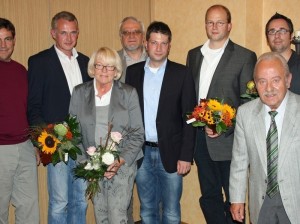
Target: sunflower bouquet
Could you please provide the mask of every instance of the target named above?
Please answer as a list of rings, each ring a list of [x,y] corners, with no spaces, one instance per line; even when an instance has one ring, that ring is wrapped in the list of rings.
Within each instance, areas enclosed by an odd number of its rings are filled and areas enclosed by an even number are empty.
[[[118,132],[111,132],[112,126],[113,125],[109,125],[109,128],[105,143],[106,144],[102,145],[102,140],[101,138],[100,143],[97,147],[93,146],[89,147],[86,152],[89,156],[89,158],[86,162],[78,164],[74,169],[74,174],[76,178],[81,178],[88,182],[88,185],[85,194],[89,199],[93,198],[96,193],[100,191],[99,181],[103,179],[105,172],[114,172],[112,171],[107,171],[107,168],[112,164],[113,164],[116,159],[119,159],[119,155],[120,153],[117,148],[123,138],[122,134]]]
[[[81,135],[79,129],[79,124],[77,120],[76,116],[68,115],[66,119],[61,123],[49,124],[45,127],[37,126],[30,128],[30,136],[33,143],[40,151],[40,156],[42,164],[45,166],[51,163],[54,165],[61,161],[67,163],[70,156],[75,161],[77,158],[77,154],[81,155],[82,154],[81,150],[77,146],[81,141]]]
[[[216,99],[201,99],[199,104],[195,107],[193,112],[187,114],[188,119],[186,123],[191,124],[195,127],[200,127],[207,126],[215,132],[219,134],[224,133],[231,127],[235,124],[236,110],[232,107],[224,102],[224,100]]]
[[[251,81],[247,82],[247,86],[246,93],[242,94],[241,97],[243,99],[248,99],[252,100],[257,98],[258,97],[259,97],[257,90],[255,86],[255,84],[253,80],[249,80]]]

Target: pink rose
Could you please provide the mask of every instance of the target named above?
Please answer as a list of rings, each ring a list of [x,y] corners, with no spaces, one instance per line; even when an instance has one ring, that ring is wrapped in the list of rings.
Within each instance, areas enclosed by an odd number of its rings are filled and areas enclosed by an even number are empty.
[[[118,132],[111,132],[111,139],[118,144],[119,144],[122,139],[122,134]]]
[[[90,156],[93,156],[94,155],[96,151],[96,147],[92,146],[90,147],[88,147],[87,152]]]

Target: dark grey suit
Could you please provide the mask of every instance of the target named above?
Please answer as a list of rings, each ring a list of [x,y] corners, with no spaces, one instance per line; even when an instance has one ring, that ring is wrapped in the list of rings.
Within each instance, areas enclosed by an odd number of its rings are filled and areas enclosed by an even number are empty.
[[[222,135],[216,138],[210,138],[205,134],[204,130],[199,128],[197,132],[196,148],[194,158],[198,168],[198,172],[202,196],[200,199],[200,204],[205,217],[208,223],[231,223],[231,218],[229,212],[229,205],[228,201],[229,197],[229,176],[230,162],[232,154],[233,136],[233,129]],[[207,96],[207,98],[224,98],[225,102],[236,108],[242,103],[240,95],[246,91],[246,83],[252,79],[254,66],[256,61],[256,57],[255,53],[236,44],[229,40],[227,45],[213,75]],[[202,46],[200,46],[188,51],[187,66],[192,70],[192,74],[194,78],[197,97],[199,92],[199,87],[200,71],[203,59],[203,56],[200,50]],[[226,197],[226,204],[223,203],[222,188],[224,189]],[[224,214],[224,206],[227,213],[227,218]]]

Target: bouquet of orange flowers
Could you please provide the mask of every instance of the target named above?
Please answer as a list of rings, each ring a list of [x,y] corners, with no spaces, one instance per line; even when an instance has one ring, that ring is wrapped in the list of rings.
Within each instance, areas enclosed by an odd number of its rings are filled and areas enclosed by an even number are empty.
[[[187,123],[189,124],[191,123],[194,127],[198,127],[207,126],[212,129],[219,134],[224,133],[231,127],[235,124],[236,109],[223,102],[225,100],[215,99],[201,99],[199,104],[195,107],[193,112],[187,114],[187,119],[188,117]]]
[[[49,124],[45,127],[37,126],[30,128],[30,136],[34,146],[40,150],[40,156],[42,164],[45,166],[51,163],[54,165],[61,161],[67,163],[70,156],[75,161],[77,158],[77,154],[81,155],[82,154],[81,150],[77,146],[81,141],[81,135],[79,129],[79,124],[77,120],[76,116],[68,115],[64,122],[60,123],[53,124]]]

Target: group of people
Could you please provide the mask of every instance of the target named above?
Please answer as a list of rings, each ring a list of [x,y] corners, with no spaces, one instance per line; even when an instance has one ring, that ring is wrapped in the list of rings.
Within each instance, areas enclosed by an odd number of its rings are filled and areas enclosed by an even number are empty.
[[[15,207],[16,223],[39,223],[39,217],[37,177],[38,152],[28,138],[28,126],[62,122],[68,114],[76,115],[81,127],[82,141],[81,145],[82,155],[75,161],[70,158],[67,164],[61,162],[55,165],[49,164],[47,168],[49,201],[48,210],[48,224],[86,224],[87,202],[85,196],[86,182],[75,178],[72,171],[77,164],[87,159],[86,148],[100,144],[100,139],[105,138],[108,132],[108,123],[112,124],[112,131],[136,130],[124,138],[119,146],[120,158],[111,164],[100,183],[101,191],[92,199],[96,223],[134,223],[132,215],[132,190],[135,181],[140,202],[140,214],[142,223],[181,223],[180,203],[184,176],[189,173],[193,159],[197,165],[201,194],[199,202],[207,224],[245,222],[245,207],[248,182],[250,217],[251,223],[299,223],[300,194],[297,190],[300,186],[300,164],[299,139],[300,115],[297,111],[300,104],[300,58],[291,48],[293,33],[293,22],[285,16],[277,13],[266,24],[265,32],[270,51],[257,58],[254,52],[238,45],[228,38],[232,27],[230,10],[222,5],[214,5],[207,9],[205,16],[205,28],[208,39],[204,44],[188,52],[186,66],[170,61],[168,57],[171,47],[172,33],[167,23],[156,21],[152,22],[145,31],[143,23],[134,17],[126,17],[121,21],[119,32],[122,48],[119,52],[107,47],[100,47],[90,58],[75,50],[79,33],[78,21],[72,13],[63,11],[56,14],[51,21],[51,35],[55,42],[52,47],[30,57],[28,61],[28,73],[22,65],[11,59],[15,43],[15,28],[9,20],[0,17],[0,72],[1,76],[0,103],[1,107],[0,118],[0,223],[8,223],[8,207],[11,202]],[[235,127],[222,134],[216,134],[210,127],[194,128],[186,122],[185,114],[193,110],[199,99],[218,97],[238,109]],[[247,82],[254,79],[260,98],[245,103],[240,97],[246,90]]]

